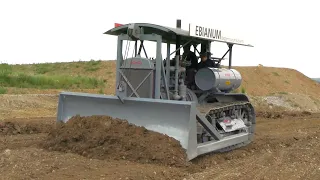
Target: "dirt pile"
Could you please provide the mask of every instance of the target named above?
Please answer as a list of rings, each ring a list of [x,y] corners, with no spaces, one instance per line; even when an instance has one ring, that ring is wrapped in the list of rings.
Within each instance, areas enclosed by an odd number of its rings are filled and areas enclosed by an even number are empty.
[[[51,127],[50,125],[45,125],[33,123],[25,123],[19,122],[3,121],[5,122],[0,122],[0,135],[8,135],[27,134],[32,134],[41,133],[45,133],[50,131]]]
[[[177,140],[162,134],[151,131],[149,131],[143,127],[138,127],[127,122],[128,121],[117,119],[113,119],[107,116],[94,116],[86,117],[74,116],[66,123],[58,124],[49,134],[42,146],[46,149],[57,151],[77,153],[86,157],[100,159],[109,159],[116,160],[123,159],[135,162],[146,163],[153,163],[174,166],[184,166],[185,164],[186,153]]]

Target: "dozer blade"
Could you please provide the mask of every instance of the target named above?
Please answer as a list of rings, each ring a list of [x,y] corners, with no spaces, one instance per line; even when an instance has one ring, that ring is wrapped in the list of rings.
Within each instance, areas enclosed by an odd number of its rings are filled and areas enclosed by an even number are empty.
[[[197,144],[196,108],[194,102],[153,99],[141,98],[126,98],[123,102],[116,96],[69,92],[61,92],[59,98],[57,121],[67,122],[72,116],[78,115],[82,116],[103,115],[107,115],[115,118],[124,119],[133,124],[140,126],[144,126],[146,129],[165,134],[178,140],[182,146],[186,150],[188,161],[194,158],[198,155]]]

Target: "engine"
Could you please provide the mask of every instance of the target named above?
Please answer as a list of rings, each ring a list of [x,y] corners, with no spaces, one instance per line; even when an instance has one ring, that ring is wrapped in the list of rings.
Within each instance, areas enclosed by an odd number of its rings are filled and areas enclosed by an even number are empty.
[[[215,68],[202,68],[196,73],[195,78],[195,82],[199,89],[203,90],[204,91],[215,89],[224,92],[229,92],[240,87],[242,80],[241,74],[236,70],[235,69]]]

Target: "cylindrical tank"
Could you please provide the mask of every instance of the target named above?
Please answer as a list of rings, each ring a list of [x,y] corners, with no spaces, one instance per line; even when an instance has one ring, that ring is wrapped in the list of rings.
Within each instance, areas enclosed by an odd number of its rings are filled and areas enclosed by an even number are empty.
[[[239,87],[240,87],[242,80],[241,74],[236,70],[235,69],[215,68],[202,68],[196,73],[195,78],[195,82],[199,89],[206,91],[215,88],[219,89],[221,91],[230,91]]]

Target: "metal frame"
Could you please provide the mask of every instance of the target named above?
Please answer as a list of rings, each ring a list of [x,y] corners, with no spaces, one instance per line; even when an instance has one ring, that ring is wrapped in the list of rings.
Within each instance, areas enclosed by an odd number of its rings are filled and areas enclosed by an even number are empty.
[[[170,66],[164,67],[162,60],[161,47],[161,43],[167,42],[167,51],[166,64],[170,64],[170,56],[176,52],[176,59],[180,56],[180,49],[192,42],[194,49],[200,54],[198,50],[197,45],[201,44],[201,51],[209,51],[211,48],[211,44],[215,40],[210,40],[193,37],[189,36],[189,32],[181,29],[181,20],[177,20],[176,28],[172,28],[153,24],[143,23],[135,23],[134,25],[138,27],[144,29],[141,31],[145,34],[140,34],[139,41],[140,39],[141,43],[137,53],[137,40],[129,37],[126,33],[132,24],[128,24],[124,25],[111,29],[103,34],[119,35],[118,46],[117,82],[119,82],[119,67],[123,60],[122,57],[122,40],[128,40],[135,41],[135,54],[140,55],[142,48],[147,58],[148,58],[147,53],[143,44],[145,40],[151,41],[155,41],[157,43],[156,60],[156,66],[155,95],[155,99],[160,99],[161,97],[160,86],[161,88],[161,75],[163,78],[163,82],[167,96],[170,100],[169,93],[169,85],[168,83],[170,79]],[[228,49],[225,53],[221,58],[211,58],[220,61],[229,53],[229,64],[228,68],[231,69],[232,63],[232,50],[234,43],[224,42],[228,45]],[[177,76],[179,64],[179,60],[176,60],[175,78],[175,83],[174,92],[177,92],[177,88],[178,80]],[[170,44],[175,44],[176,48],[174,51],[170,52]],[[209,94],[207,93],[203,93],[199,100],[205,99]],[[246,45],[240,44],[240,45],[254,47],[250,44]],[[198,90],[194,92],[199,93]],[[184,43],[181,45],[179,44]]]
[[[160,35],[152,34],[153,35],[147,34],[143,34],[139,37],[142,42],[145,40],[151,41],[155,41],[157,42],[156,63],[155,85],[155,99],[160,99],[161,94],[160,90],[161,78],[161,74],[162,66],[161,68],[162,61],[161,48],[162,38]],[[126,34],[122,34],[118,36],[117,58],[116,75],[116,82],[119,82],[120,78],[123,77],[125,78],[125,76],[121,70],[120,67],[124,60],[123,59],[122,51],[123,49],[123,41],[126,40],[131,41],[135,41]],[[147,54],[145,50],[144,45],[141,43],[138,54],[142,53],[140,52],[142,47],[144,51],[146,56],[147,56]],[[131,83],[129,82],[125,79],[127,83]],[[133,90],[132,85],[130,88]],[[146,76],[145,79],[147,78]],[[117,86],[116,89],[117,91]]]

